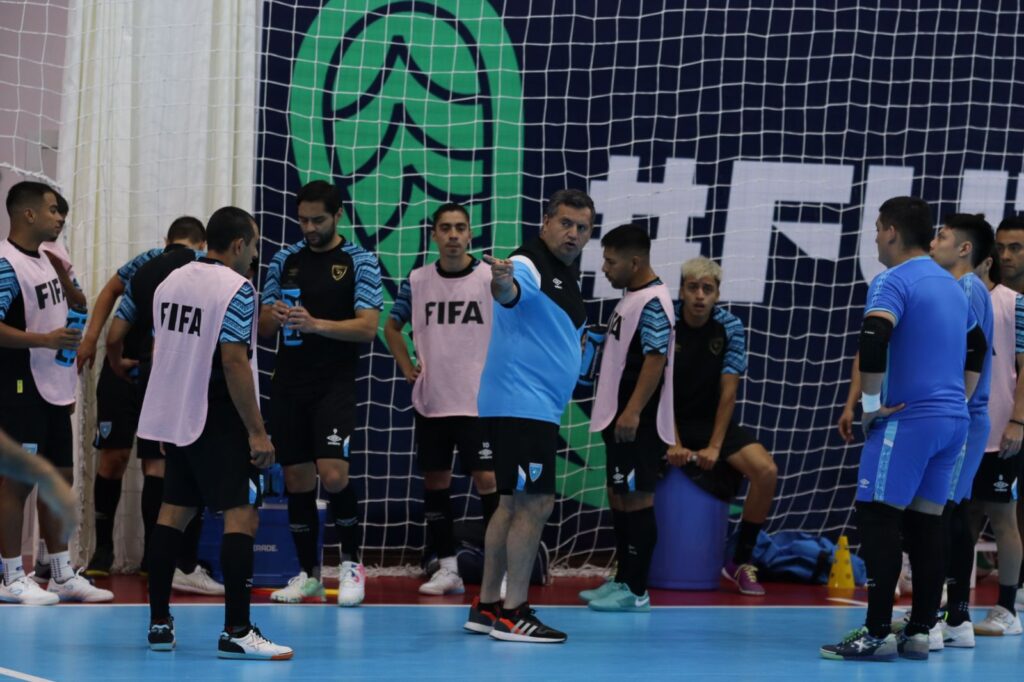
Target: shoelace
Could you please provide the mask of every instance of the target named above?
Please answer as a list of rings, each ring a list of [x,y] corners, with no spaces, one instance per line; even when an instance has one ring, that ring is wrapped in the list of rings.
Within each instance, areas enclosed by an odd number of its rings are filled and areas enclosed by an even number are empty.
[[[757,581],[757,568],[750,564],[743,564],[738,568],[738,572],[744,573],[750,581],[755,582]]]
[[[848,644],[860,638],[868,635],[867,629],[863,627],[854,630],[850,632],[845,636],[841,642],[841,644]]]

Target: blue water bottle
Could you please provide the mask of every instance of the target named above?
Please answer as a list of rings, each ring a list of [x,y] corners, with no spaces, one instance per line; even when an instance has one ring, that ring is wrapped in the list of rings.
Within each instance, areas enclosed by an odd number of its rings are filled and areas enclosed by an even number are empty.
[[[68,312],[66,327],[71,329],[84,330],[88,312],[84,309],[75,307],[69,307]],[[73,349],[58,349],[55,358],[55,362],[59,365],[66,367],[71,366],[75,361],[77,350]]]
[[[606,335],[606,327],[599,325],[593,325],[587,329],[577,384],[588,388],[594,384],[600,363],[601,353]]]
[[[301,292],[299,287],[294,283],[286,283],[281,289],[281,296],[284,303],[290,307],[302,306],[300,298]],[[282,330],[283,336],[283,342],[285,346],[298,346],[302,344],[302,335],[299,330],[290,328],[285,325]]]

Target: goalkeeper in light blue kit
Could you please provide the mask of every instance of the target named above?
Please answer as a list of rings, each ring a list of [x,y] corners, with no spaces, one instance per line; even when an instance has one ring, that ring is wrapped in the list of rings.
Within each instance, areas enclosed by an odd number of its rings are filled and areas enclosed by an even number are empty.
[[[949,493],[954,470],[967,436],[969,420],[966,400],[978,382],[988,348],[984,334],[971,313],[965,293],[955,279],[927,255],[934,234],[929,205],[916,197],[895,197],[882,204],[876,224],[876,242],[880,261],[889,268],[875,278],[869,288],[859,347],[865,441],[860,462],[856,500],[857,523],[868,576],[868,605],[866,623],[837,644],[821,647],[822,657],[839,660],[893,660],[898,656],[921,660],[928,658],[928,633],[935,623],[944,577],[942,512]],[[898,636],[891,633],[893,597],[901,566],[901,541],[910,556],[914,586],[912,619]]]

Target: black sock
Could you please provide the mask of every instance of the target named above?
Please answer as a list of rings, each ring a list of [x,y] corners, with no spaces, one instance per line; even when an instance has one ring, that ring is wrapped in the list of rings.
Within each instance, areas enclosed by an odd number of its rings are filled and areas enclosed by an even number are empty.
[[[904,521],[903,525],[913,577],[912,618],[906,629],[907,635],[926,634],[934,626],[940,604],[944,575],[945,559],[942,555],[944,546],[942,519],[940,515],[932,515],[908,509],[904,511]]]
[[[630,567],[627,584],[630,590],[634,595],[641,596],[646,593],[648,576],[652,556],[657,540],[657,525],[654,507],[649,507],[643,509],[627,513],[629,528],[629,538],[628,549],[630,560]]]
[[[946,576],[948,587],[947,610],[947,623],[952,626],[956,626],[970,619],[969,609],[970,593],[970,579],[975,559],[975,541],[969,523],[966,503],[956,504],[948,503],[943,518],[948,550],[947,571]]]
[[[857,502],[856,507],[856,518],[861,541],[859,554],[865,562],[868,580],[868,606],[865,624],[872,636],[883,637],[890,634],[894,594],[902,564],[901,549],[901,531],[903,511],[880,503]]]
[[[999,584],[998,601],[998,605],[1003,607],[1009,611],[1012,615],[1016,613],[1015,606],[1015,600],[1017,589],[1016,585],[1005,585]]]
[[[433,542],[433,547],[439,559],[454,556],[455,552],[453,521],[453,515],[450,497],[450,490],[446,488],[442,490],[425,490],[425,518],[427,527]]]
[[[316,501],[316,493],[312,491],[297,493],[288,492],[288,517],[290,530],[295,546],[300,567],[309,577],[319,577],[319,564],[317,555],[319,526],[319,518]]]
[[[163,525],[155,525],[150,535],[148,579],[151,620],[163,619],[169,617],[169,604],[176,558],[183,538],[183,533],[172,527]]]
[[[94,499],[96,542],[97,547],[113,548],[113,532],[114,520],[121,493],[122,483],[120,479],[110,479],[97,474],[94,483]]]
[[[627,512],[621,510],[611,509],[613,529],[615,540],[615,556],[617,564],[617,570],[614,582],[623,583],[627,581],[629,573],[629,525]]]
[[[184,536],[181,548],[177,562],[177,568],[187,575],[195,571],[198,564],[198,556],[200,537],[202,532],[203,520],[203,509],[199,509],[187,526],[184,532]]]
[[[761,529],[764,523],[756,523],[745,520],[740,521],[737,537],[737,542],[734,553],[733,560],[735,564],[739,565],[749,563]]]
[[[358,501],[351,481],[342,491],[328,494],[330,505],[332,506],[341,543],[342,561],[350,561],[358,563],[360,559],[360,547],[362,539],[362,534],[359,516]]]
[[[148,565],[148,551],[151,545],[150,541],[159,513],[162,502],[164,482],[163,477],[150,476],[146,475],[144,479],[141,497],[141,511],[144,528],[144,536],[145,548],[143,560],[143,568],[146,569]]]
[[[480,496],[485,534],[491,518],[498,507],[500,502],[500,497],[499,492],[495,491],[490,493],[482,494]]]
[[[222,539],[220,558],[224,580],[225,596],[225,630],[230,630],[234,633],[247,630],[250,624],[250,608],[253,566],[253,538],[243,533],[225,533]]]

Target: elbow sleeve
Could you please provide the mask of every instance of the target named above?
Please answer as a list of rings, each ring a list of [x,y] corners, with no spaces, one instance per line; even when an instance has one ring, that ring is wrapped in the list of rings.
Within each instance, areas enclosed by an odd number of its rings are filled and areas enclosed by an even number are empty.
[[[979,324],[968,332],[967,337],[967,348],[965,360],[965,371],[979,373],[983,370],[985,358],[988,351],[988,345],[983,331]]]
[[[859,339],[860,371],[868,373],[884,373],[887,367],[887,352],[893,328],[892,322],[885,318],[876,316],[871,316],[864,319]]]

